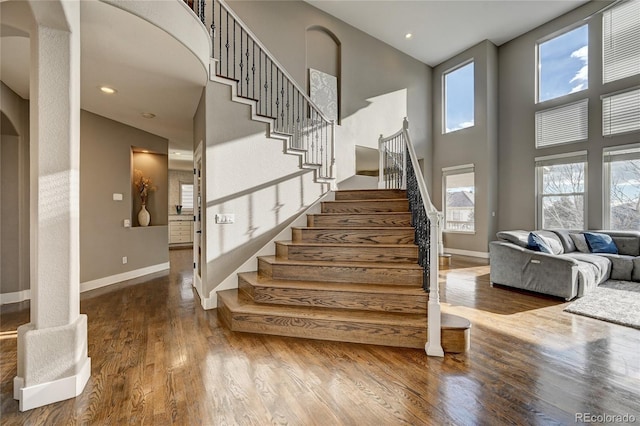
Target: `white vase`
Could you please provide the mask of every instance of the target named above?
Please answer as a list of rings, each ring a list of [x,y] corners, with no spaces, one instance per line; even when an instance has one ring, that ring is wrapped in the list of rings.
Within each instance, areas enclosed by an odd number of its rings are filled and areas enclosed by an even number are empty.
[[[141,209],[138,214],[138,221],[139,225],[145,227],[149,225],[150,221],[150,213],[146,210],[146,206],[147,205],[143,204]]]

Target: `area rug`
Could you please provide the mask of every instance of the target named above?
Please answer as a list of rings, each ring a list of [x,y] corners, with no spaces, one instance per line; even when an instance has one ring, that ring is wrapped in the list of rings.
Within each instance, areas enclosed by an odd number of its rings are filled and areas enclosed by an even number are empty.
[[[599,286],[593,291],[585,296],[578,299],[565,308],[564,311],[626,326],[640,329],[640,283],[636,282],[609,280]]]

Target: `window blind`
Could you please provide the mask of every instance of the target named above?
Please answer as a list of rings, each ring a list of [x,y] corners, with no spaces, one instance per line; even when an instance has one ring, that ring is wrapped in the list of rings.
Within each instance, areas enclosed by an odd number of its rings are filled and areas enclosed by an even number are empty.
[[[193,184],[180,184],[180,191],[181,203],[184,209],[193,209]]]
[[[588,138],[588,98],[580,101],[554,108],[536,112],[535,116],[536,132],[535,142],[537,148],[542,148],[555,145],[573,142],[583,141]]]
[[[587,163],[587,157],[588,153],[585,149],[585,151],[580,151],[549,156],[537,157],[534,159],[536,167],[552,166],[557,165],[567,164],[582,163]]]
[[[621,4],[603,13],[603,32],[602,36],[603,44],[603,84],[630,76],[640,74],[640,0],[633,0]]]
[[[629,161],[640,160],[640,145],[636,144],[618,147],[608,147],[603,149],[603,159],[605,163],[611,162],[622,161]]]
[[[603,136],[609,136],[617,134],[631,132],[640,130],[640,88],[636,88],[625,92],[607,95],[602,95],[603,127]]]

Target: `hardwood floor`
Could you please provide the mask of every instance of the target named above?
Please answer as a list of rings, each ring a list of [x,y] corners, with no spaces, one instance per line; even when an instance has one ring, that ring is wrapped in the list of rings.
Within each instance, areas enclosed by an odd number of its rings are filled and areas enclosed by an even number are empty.
[[[89,316],[89,355],[92,360],[92,375],[81,397],[21,413],[12,395],[16,369],[16,326],[29,321],[28,303],[1,307],[0,341],[1,421],[3,425],[62,425],[75,424],[112,425],[135,424],[226,425],[247,424],[338,425],[453,424],[457,425],[544,424],[574,424],[576,413],[633,415],[640,423],[640,331],[562,312],[564,301],[489,285],[487,262],[454,256],[451,267],[441,272],[443,311],[469,318],[473,324],[471,348],[468,354],[448,355],[443,359],[427,357],[422,350],[320,341],[230,332],[219,323],[215,310],[203,311],[191,287],[191,250],[171,250],[171,271],[82,294],[81,311]]]

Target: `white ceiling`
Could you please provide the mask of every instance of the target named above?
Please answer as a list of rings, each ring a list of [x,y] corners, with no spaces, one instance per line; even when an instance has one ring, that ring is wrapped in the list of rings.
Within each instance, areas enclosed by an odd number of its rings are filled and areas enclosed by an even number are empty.
[[[444,1],[428,0],[396,1],[382,0],[304,0],[308,3],[385,42],[403,52],[431,66],[435,66],[487,38],[498,46],[547,22],[589,1],[587,0],[448,0]],[[411,33],[413,38],[405,39],[406,33]]]

